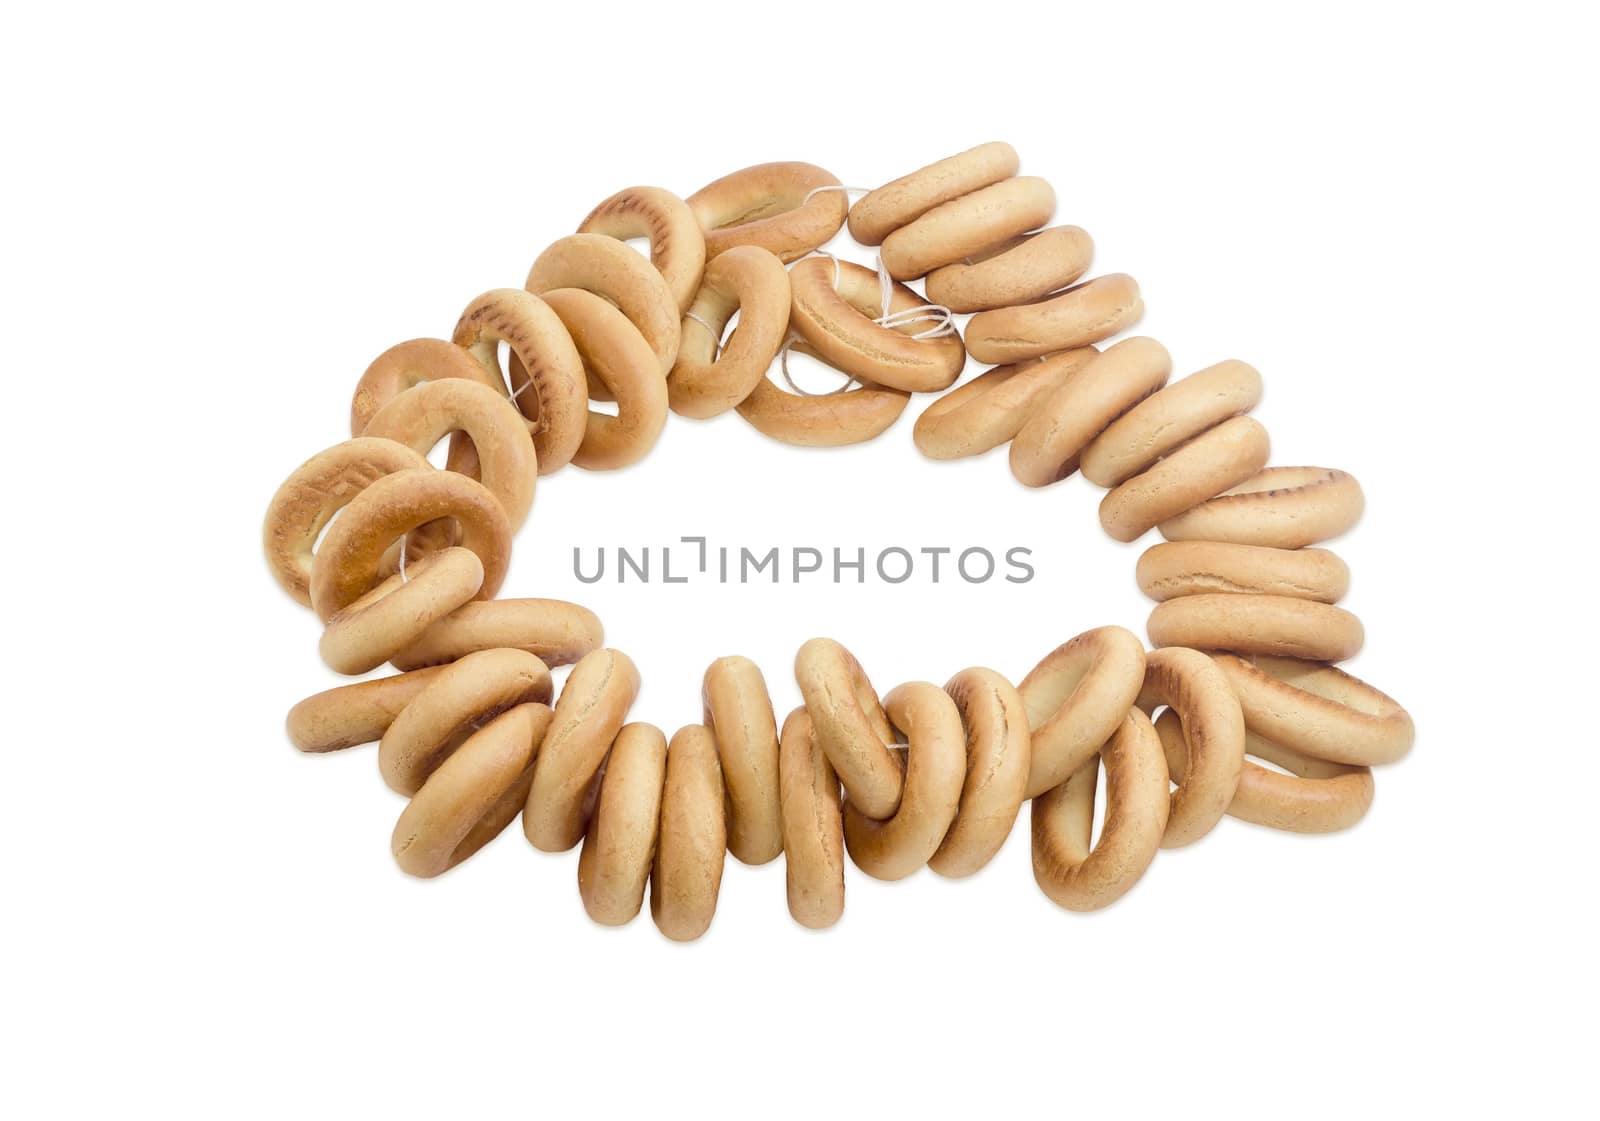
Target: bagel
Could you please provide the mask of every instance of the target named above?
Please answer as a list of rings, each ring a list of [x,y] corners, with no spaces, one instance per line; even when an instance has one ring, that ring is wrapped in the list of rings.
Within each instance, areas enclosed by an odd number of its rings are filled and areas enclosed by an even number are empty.
[[[779,767],[787,901],[792,918],[812,930],[830,926],[841,917],[844,903],[844,857],[840,784],[827,756],[814,737],[812,721],[805,707],[794,708],[781,726]]]
[[[668,745],[665,735],[653,725],[637,722],[622,726],[610,747],[595,806],[582,842],[578,866],[579,893],[587,914],[598,923],[615,926],[629,923],[641,909],[659,834],[663,788],[666,776]]]
[[[1044,225],[1055,211],[1055,193],[1048,183],[1039,177],[1023,176],[1001,181],[940,204],[885,237],[880,247],[881,258],[890,275],[897,280],[920,278],[939,266],[952,264],[1003,243],[1016,236]]]
[[[1161,847],[1176,848],[1193,843],[1211,830],[1225,813],[1236,792],[1243,767],[1245,728],[1241,707],[1220,668],[1204,654],[1190,649],[1170,647],[1152,651],[1147,658],[1145,681],[1136,703],[1148,715],[1163,704],[1176,713],[1190,748],[1185,773],[1171,794],[1171,805]]]
[[[605,386],[618,403],[617,415],[588,411],[584,436],[571,462],[581,468],[596,470],[616,469],[637,462],[655,445],[665,424],[667,413],[667,386],[654,361],[649,345],[620,310],[595,294],[576,288],[561,288],[545,292],[544,297],[569,332],[581,356],[587,375]]]
[[[1183,596],[1210,593],[1255,593],[1294,597],[1324,603],[1337,603],[1349,589],[1350,570],[1336,554],[1320,548],[1285,549],[1204,541],[1183,541],[1155,544],[1140,556],[1135,574],[1141,590],[1153,599],[1163,601]]]
[[[844,224],[849,204],[839,179],[822,168],[804,162],[776,162],[752,166],[719,178],[688,197],[687,203],[704,232],[707,261],[738,245],[755,245],[770,251],[786,264],[802,257],[826,243]]]
[[[1135,635],[1121,627],[1110,626],[1087,631],[1053,650],[1030,671],[1018,687],[1032,733],[1029,774],[1024,793],[1032,799],[1058,786],[1089,764],[1114,732],[1139,696],[1146,676],[1145,646]]]
[[[1416,735],[1411,717],[1396,701],[1367,683],[1333,666],[1260,654],[1249,660],[1219,653],[1213,657],[1238,698],[1248,728],[1267,741],[1315,758],[1351,766],[1375,766],[1396,762],[1408,753]]]
[[[409,573],[389,576],[329,617],[319,643],[319,652],[327,666],[343,674],[358,674],[372,670],[423,637],[430,627],[473,599],[483,585],[484,567],[475,553],[466,548],[452,547],[426,555],[411,565]]]
[[[978,666],[959,672],[944,687],[954,702],[965,731],[965,775],[954,820],[928,864],[938,874],[949,877],[970,876],[987,864],[1002,846],[1021,807],[1028,778],[1031,740],[1025,703],[1016,688],[1000,674]]]
[[[961,458],[984,453],[1014,438],[1038,404],[1071,375],[1099,354],[1094,347],[1085,347],[1056,354],[1037,360],[995,367],[936,399],[918,418],[913,430],[913,440],[926,457],[941,460]]]
[[[439,666],[336,687],[305,698],[291,708],[286,719],[286,729],[292,744],[301,752],[324,753],[378,741],[393,721],[418,693],[443,670]]]
[[[866,442],[881,434],[899,418],[910,398],[906,391],[866,384],[840,392],[818,395],[806,395],[783,390],[765,376],[736,408],[740,415],[757,430],[780,442],[802,446],[829,447]],[[821,361],[827,361],[806,343],[794,342],[789,349]]]
[[[677,304],[680,314],[688,308],[700,284],[706,261],[705,240],[695,215],[681,198],[661,187],[639,186],[619,191],[596,206],[578,227],[577,232],[599,234],[625,241],[639,237],[649,238],[650,262],[661,275]]]
[[[1350,529],[1360,518],[1365,500],[1358,482],[1344,471],[1312,467],[1270,467],[1217,497],[1158,525],[1161,533],[1170,540],[1205,540],[1294,550],[1335,537]]]
[[[1171,371],[1171,358],[1165,348],[1152,338],[1140,336],[1121,341],[1084,364],[1047,396],[1011,441],[1010,464],[1014,476],[1026,486],[1046,486],[1070,476],[1077,468],[1079,454],[1111,421],[1162,387]]]
[[[1271,444],[1265,427],[1249,416],[1238,416],[1225,421],[1173,451],[1140,474],[1122,483],[1105,495],[1098,510],[1104,531],[1118,541],[1132,542],[1161,523],[1249,479],[1266,466]]]
[[[692,941],[702,936],[709,927],[716,908],[726,849],[723,783],[714,738],[703,725],[688,725],[675,733],[669,745],[661,802],[661,821],[650,881],[651,915],[661,933],[673,941]]]
[[[507,648],[523,650],[534,655],[551,668],[571,664],[600,647],[603,640],[603,624],[593,612],[577,604],[553,599],[521,598],[466,603],[428,627],[418,639],[388,659],[401,671],[452,662],[470,653],[485,649]]]
[[[665,279],[648,260],[624,242],[598,233],[579,233],[560,238],[541,253],[531,267],[524,285],[528,292],[541,296],[555,289],[578,288],[603,298],[618,308],[648,344],[656,359],[661,377],[668,375],[676,358],[680,339],[680,308]]]
[[[1030,303],[1075,283],[1088,269],[1093,257],[1093,242],[1089,234],[1077,226],[1058,226],[1015,237],[927,273],[925,288],[929,300],[958,312],[975,312]]]
[[[1264,654],[1318,661],[1342,661],[1359,653],[1364,641],[1364,630],[1358,617],[1339,607],[1299,598],[1265,594],[1245,595],[1206,593],[1173,598],[1157,605],[1149,618],[1148,631],[1154,646],[1179,646],[1244,654]]]
[[[967,350],[977,362],[1008,363],[1101,341],[1137,323],[1145,310],[1136,280],[1124,274],[1107,274],[1035,302],[979,312],[968,323],[965,335]]]
[[[878,318],[901,315],[926,305],[922,298],[904,285],[892,285],[888,310],[883,309],[880,279],[874,271],[852,263],[815,257],[797,262],[789,269],[792,297],[790,326],[823,360],[863,382],[910,392],[943,391],[959,377],[967,356],[958,334],[919,338],[914,336],[931,329],[917,318],[893,327],[876,322]]]
[[[450,378],[466,379],[505,394],[505,382],[498,373],[492,373],[466,349],[441,339],[419,338],[400,343],[385,351],[369,365],[358,382],[352,397],[350,424],[352,437],[361,436],[372,416],[393,399],[412,387],[429,381]]]
[[[795,674],[812,726],[812,735],[824,752],[853,804],[865,815],[881,820],[891,817],[899,805],[904,778],[901,762],[887,745],[896,739],[885,710],[859,662],[838,641],[817,637],[803,644],[795,659]]]
[[[1261,374],[1245,363],[1231,359],[1214,365],[1166,386],[1114,421],[1083,450],[1081,467],[1085,478],[1100,487],[1113,488],[1153,466],[1158,460],[1225,421],[1251,410],[1262,398]]]
[[[703,677],[704,724],[714,733],[727,794],[728,848],[740,862],[755,865],[768,863],[781,853],[783,844],[778,771],[779,743],[775,716],[763,674],[753,662],[743,657],[724,657],[713,662]]]
[[[791,300],[790,275],[776,256],[757,246],[737,246],[718,255],[705,268],[702,283],[682,321],[679,354],[667,382],[669,407],[681,415],[703,419],[737,407],[764,378],[787,334]],[[727,340],[721,341],[726,325],[737,311],[739,322]]]
[[[848,223],[851,236],[858,243],[869,246],[879,245],[887,236],[935,207],[1016,175],[1020,165],[1019,157],[1011,145],[1001,142],[989,142],[930,164],[867,193],[849,209]]]

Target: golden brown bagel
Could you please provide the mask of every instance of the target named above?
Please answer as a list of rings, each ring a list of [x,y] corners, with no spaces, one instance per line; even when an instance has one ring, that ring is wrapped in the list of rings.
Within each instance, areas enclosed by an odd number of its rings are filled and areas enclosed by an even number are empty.
[[[718,255],[706,267],[702,283],[682,322],[679,354],[668,381],[669,408],[681,415],[703,419],[737,407],[764,378],[787,334],[791,299],[789,274],[777,257],[758,246],[737,246]],[[731,335],[719,344],[727,323],[737,312],[739,321]]]
[[[524,287],[538,296],[556,289],[579,288],[605,299],[619,309],[642,336],[656,357],[660,376],[668,375],[676,358],[680,337],[680,309],[666,281],[647,259],[622,241],[597,233],[579,233],[560,238],[539,255],[530,269]]]
[[[659,437],[667,417],[667,386],[646,340],[621,311],[597,295],[578,288],[558,288],[543,294],[570,334],[582,358],[587,375],[606,387],[619,406],[615,416],[590,410],[587,414],[584,437],[572,459],[573,465],[590,470],[611,470],[635,463],[651,450]]]
[[[664,733],[646,722],[623,725],[610,747],[594,810],[583,839],[578,866],[579,893],[588,915],[603,925],[621,925],[631,921],[640,910],[653,863],[660,826],[662,794],[666,775],[668,745]]]
[[[969,321],[965,334],[967,350],[979,362],[1009,363],[1098,342],[1131,326],[1142,317],[1144,307],[1137,283],[1125,274],[1107,274],[1035,302],[980,312]]]
[[[786,391],[764,377],[737,407],[739,414],[761,433],[782,442],[801,446],[832,447],[869,441],[887,429],[903,413],[910,396],[906,391],[866,384],[840,392],[817,395],[805,395]],[[820,361],[827,361],[806,343],[794,342],[789,349]]]
[[[1416,732],[1409,714],[1390,697],[1365,682],[1329,665],[1257,654],[1249,660],[1221,653],[1214,659],[1238,697],[1248,728],[1268,741],[1315,758],[1353,766],[1374,766],[1395,762],[1409,753]]]
[[[371,417],[392,399],[414,386],[428,381],[450,378],[465,379],[505,393],[504,377],[487,369],[466,349],[441,339],[421,338],[400,343],[388,349],[371,363],[358,382],[352,398],[350,421],[352,437],[362,435]]]
[[[780,739],[781,810],[784,840],[786,888],[789,910],[796,922],[815,930],[837,923],[844,906],[844,857],[840,784],[823,748],[815,741],[811,719],[804,707],[795,708],[783,722]]]
[[[697,220],[685,201],[665,189],[649,186],[625,188],[598,204],[580,224],[576,232],[601,234],[625,241],[639,237],[649,239],[651,262],[665,281],[681,312],[687,310],[700,284],[705,262],[705,240]]]
[[[1001,142],[990,142],[938,161],[868,192],[849,209],[848,222],[852,239],[864,245],[877,246],[892,232],[908,224],[935,207],[1015,175],[1020,165],[1019,157],[1011,145]]]
[[[1024,795],[1033,798],[1062,784],[1092,760],[1115,731],[1142,690],[1147,669],[1143,642],[1124,628],[1112,626],[1087,631],[1052,651],[1031,670],[1018,687],[1032,731],[1030,769]]]
[[[398,669],[407,670],[448,663],[479,650],[502,648],[520,649],[534,655],[551,668],[571,664],[602,645],[604,629],[597,615],[580,605],[555,599],[519,598],[465,603],[429,627],[422,636],[389,659]]]
[[[1225,676],[1206,655],[1190,649],[1170,647],[1152,651],[1147,658],[1145,683],[1136,703],[1147,714],[1164,705],[1177,713],[1190,749],[1183,780],[1171,794],[1171,807],[1161,847],[1176,848],[1191,844],[1210,831],[1223,816],[1237,791],[1244,760],[1245,725],[1240,706]]]
[[[1013,238],[928,273],[925,286],[929,300],[958,312],[975,312],[1030,303],[1075,283],[1087,270],[1093,257],[1093,242],[1087,232],[1076,226],[1057,226]]]
[[[1157,543],[1140,556],[1136,571],[1138,583],[1145,594],[1158,601],[1190,595],[1213,593],[1266,594],[1288,596],[1325,603],[1336,603],[1349,590],[1350,568],[1334,553],[1318,548],[1285,549],[1207,541],[1182,541]]]
[[[881,258],[890,275],[899,281],[918,278],[941,266],[952,264],[1001,244],[1018,235],[1045,225],[1055,210],[1055,195],[1048,182],[1037,177],[1023,176],[1003,180],[938,205],[884,238],[880,248]]]
[[[966,732],[966,771],[955,819],[928,865],[938,874],[950,877],[969,876],[984,867],[1005,842],[1023,801],[1029,773],[1031,741],[1026,705],[1018,690],[999,674],[986,668],[976,667],[959,672],[944,687],[955,703]]]
[[[1164,387],[1114,421],[1082,451],[1082,469],[1086,479],[1109,490],[1155,465],[1158,460],[1230,418],[1249,411],[1261,400],[1263,380],[1254,368],[1240,361],[1223,361]]]
[[[735,857],[745,864],[765,864],[780,855],[783,845],[778,770],[779,744],[775,717],[765,680],[756,664],[744,657],[723,657],[710,664],[703,678],[704,724],[714,732],[727,793],[728,847]]]
[[[887,747],[895,738],[887,714],[860,664],[842,645],[832,639],[814,638],[804,644],[796,656],[795,675],[811,719],[813,736],[826,753],[852,803],[868,816],[882,820],[890,817],[899,805],[904,778],[901,762]]]
[[[1251,478],[1266,465],[1271,444],[1265,427],[1249,416],[1233,417],[1177,448],[1138,475],[1121,483],[1103,498],[1098,514],[1105,532],[1118,541],[1132,542],[1159,524]]]
[[[725,820],[723,812],[724,790],[714,737],[703,725],[688,725],[675,733],[669,745],[661,804],[661,822],[650,883],[651,915],[661,933],[675,941],[690,941],[701,937],[710,926],[717,904],[726,846]]]
[[[441,672],[441,668],[429,668],[336,687],[305,698],[292,707],[287,716],[286,727],[290,740],[299,751],[310,753],[323,753],[378,741],[396,717],[424,687]]]
[[[1099,352],[1091,346],[1057,353],[1041,359],[995,367],[936,399],[918,418],[912,434],[917,447],[930,458],[943,460],[961,458],[984,453],[1012,439],[1035,411],[1036,406]]]
[[[756,165],[731,173],[703,187],[686,200],[705,233],[706,256],[709,261],[736,245],[755,245],[770,251],[786,264],[806,255],[828,241],[843,226],[849,203],[838,179],[822,168],[803,162],[779,162]]]
[[[1243,654],[1265,654],[1317,661],[1340,661],[1356,655],[1364,643],[1364,630],[1358,617],[1336,606],[1299,598],[1265,594],[1244,595],[1209,593],[1179,597],[1158,604],[1147,623],[1151,642],[1158,646],[1181,646]]]
[[[1170,540],[1207,540],[1292,549],[1314,544],[1342,534],[1358,521],[1365,503],[1361,488],[1354,478],[1343,471],[1312,467],[1270,467],[1221,495],[1159,525],[1161,533]]]
[[[429,629],[472,600],[483,584],[484,570],[481,560],[469,549],[451,546],[412,562],[407,573],[389,576],[328,617],[318,648],[325,663],[339,673],[358,674],[372,670],[425,636]]]

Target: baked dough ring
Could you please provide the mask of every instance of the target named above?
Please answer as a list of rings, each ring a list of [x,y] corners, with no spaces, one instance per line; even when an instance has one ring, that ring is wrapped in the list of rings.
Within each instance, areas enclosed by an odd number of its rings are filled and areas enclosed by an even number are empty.
[[[1074,283],[1087,271],[1094,255],[1091,235],[1077,226],[1056,226],[1016,237],[964,259],[933,270],[926,277],[925,288],[929,300],[958,312],[975,312],[1033,302]]]
[[[599,648],[603,640],[603,625],[593,612],[577,604],[553,599],[521,598],[466,603],[432,625],[419,638],[389,659],[398,669],[407,670],[448,663],[480,650],[503,648],[520,649],[536,656],[549,667],[568,665]]]
[[[743,863],[757,865],[769,862],[781,854],[783,843],[778,771],[779,743],[775,716],[765,680],[759,668],[750,659],[738,656],[719,658],[707,668],[703,681],[704,724],[714,732],[727,793],[728,848]]]
[[[726,844],[723,783],[714,737],[703,725],[687,725],[674,734],[668,749],[662,798],[660,827],[650,882],[651,915],[661,933],[673,941],[692,941],[702,936],[711,924],[715,912],[723,869]]]
[[[892,425],[903,412],[910,398],[906,391],[866,384],[838,393],[809,396],[786,391],[764,376],[737,408],[739,414],[757,430],[774,439],[793,445],[819,447],[843,446],[872,440]],[[794,341],[791,351],[825,362],[825,358],[807,344]]]
[[[704,236],[694,215],[684,200],[664,189],[651,186],[636,186],[619,191],[595,207],[579,226],[577,232],[601,234],[624,241],[639,237],[649,238],[650,261],[665,281],[681,313],[688,309],[700,284],[706,261]]]
[[[787,264],[815,250],[835,235],[844,223],[849,206],[843,189],[818,190],[825,187],[842,188],[840,181],[828,171],[805,162],[776,162],[756,165],[726,175],[700,189],[685,200],[705,233],[705,249],[708,262],[734,246],[753,245],[766,249]]]
[[[878,246],[890,234],[937,206],[1014,176],[1020,167],[1020,159],[1012,146],[1003,142],[989,142],[930,164],[867,193],[849,209],[848,221],[851,237],[861,245]]]
[[[845,804],[843,826],[847,849],[857,866],[869,875],[884,880],[899,880],[922,868],[939,848],[955,817],[961,797],[966,769],[965,735],[960,713],[949,694],[929,682],[911,682],[893,689],[883,702],[893,728],[904,735],[909,747],[894,754],[904,756],[904,789],[893,816],[881,821],[867,817],[852,800]]]
[[[651,871],[659,832],[663,786],[665,781],[668,746],[665,735],[653,725],[637,722],[623,726],[610,748],[593,813],[584,836],[578,864],[579,893],[589,917],[602,925],[620,926],[632,920],[640,910]]]
[[[1162,387],[1171,371],[1171,358],[1165,348],[1154,339],[1138,335],[1113,345],[1065,379],[1040,405],[1011,441],[1010,463],[1014,476],[1027,486],[1044,487],[1069,476],[1076,470],[1080,453],[1110,422]]]
[[[1213,657],[1239,699],[1248,728],[1270,742],[1319,759],[1354,766],[1375,766],[1395,762],[1409,753],[1416,730],[1408,713],[1390,697],[1365,682],[1332,666],[1259,654],[1249,661],[1232,655],[1218,654]]]
[[[494,717],[524,703],[546,704],[551,698],[552,685],[548,669],[535,657],[522,651],[494,650],[472,654],[440,670],[390,724],[379,744],[379,770],[387,786],[404,796],[414,795],[438,766],[464,739]]]
[[[511,532],[503,507],[485,487],[464,475],[425,468],[401,471],[381,477],[359,493],[329,527],[314,560],[310,588],[313,607],[324,622],[368,592],[377,582],[378,566],[386,550],[402,536],[431,521],[452,517],[462,526],[462,544],[479,556],[485,574],[476,598],[491,599],[503,582],[509,562]]]
[[[464,310],[453,332],[454,342],[472,355],[502,394],[509,375],[510,391],[535,443],[538,473],[547,475],[567,464],[583,439],[587,400],[582,359],[558,316],[543,300],[521,289],[494,289],[474,299]],[[504,341],[510,349],[510,374],[501,373],[497,346]]]
[[[1227,811],[1231,817],[1280,830],[1302,833],[1326,833],[1350,828],[1364,817],[1374,797],[1374,783],[1371,769],[1331,763],[1289,750],[1247,732],[1246,753],[1290,771],[1287,775],[1246,759],[1237,792]],[[1168,710],[1155,724],[1172,774],[1181,782],[1187,762],[1187,743],[1176,715]]]
[[[668,380],[669,407],[681,415],[705,419],[736,407],[763,380],[787,333],[791,298],[790,275],[776,256],[758,246],[737,246],[718,255],[706,266],[702,283],[682,322],[679,354]],[[736,311],[740,321],[730,336],[719,346],[724,329]]]
[[[1144,307],[1136,280],[1121,273],[1098,277],[1040,301],[980,312],[969,320],[965,335],[967,350],[977,361],[993,363],[1013,362],[1100,341],[1133,325],[1143,316]]]
[[[1152,599],[1163,601],[1183,596],[1211,593],[1269,594],[1335,604],[1349,590],[1350,570],[1335,553],[1319,548],[1285,549],[1207,541],[1161,542],[1142,553],[1135,573],[1140,587]]]
[[[1048,182],[1035,176],[1020,176],[995,183],[938,205],[884,238],[880,248],[881,260],[895,280],[913,279],[1003,243],[1016,236],[1044,225],[1055,211],[1055,194]]]
[[[1235,360],[1228,360],[1206,368],[1165,387],[1114,421],[1083,450],[1081,466],[1085,478],[1097,485],[1110,489],[1145,471],[1174,450],[1225,421],[1251,410],[1262,399],[1262,377],[1251,365]]]
[[[1032,860],[1035,879],[1047,897],[1059,906],[1075,911],[1090,911],[1106,907],[1126,893],[1144,874],[1160,847],[1169,816],[1168,771],[1161,744],[1146,714],[1133,708],[1125,713],[1105,747],[1061,784],[1035,799],[1032,806]],[[1097,779],[1102,759],[1106,770],[1107,801],[1102,834],[1097,844],[1091,844]]]
[[[1136,701],[1145,681],[1146,659],[1143,643],[1132,633],[1121,627],[1109,626],[1084,632],[1049,653],[1031,670],[1018,687],[1032,732],[1029,775],[1024,796],[1034,798],[1060,785],[1093,760]]]
[[[571,462],[578,467],[596,470],[614,469],[630,465],[645,456],[658,440],[667,416],[667,385],[654,362],[649,345],[621,311],[597,295],[575,287],[546,291],[544,298],[566,326],[584,362],[585,371],[607,388],[619,404],[616,416],[591,411],[587,413],[585,436]]]
[[[1358,522],[1365,503],[1360,486],[1352,476],[1340,470],[1311,467],[1270,467],[1216,498],[1160,524],[1159,529],[1169,540],[1206,540],[1292,549],[1314,544],[1342,534]]]
[[[505,393],[505,384],[498,372],[492,373],[462,347],[441,339],[421,338],[400,343],[388,349],[370,364],[358,382],[352,398],[350,423],[352,437],[362,435],[372,416],[393,399],[412,387],[429,381],[451,378],[465,379]]]
[[[445,436],[459,431],[471,440],[478,464],[478,478],[502,504],[514,533],[524,524],[533,502],[538,471],[534,443],[520,414],[503,393],[458,377],[419,385],[395,397],[372,417],[365,434],[394,440],[425,456]]]
[[[919,417],[913,429],[913,441],[926,456],[939,461],[982,454],[1012,439],[1034,411],[1036,404],[1060,386],[1069,376],[1099,354],[1093,346],[1057,353],[1043,359],[995,367],[936,399]]]
[[[568,851],[584,837],[588,813],[587,803],[593,784],[638,692],[640,681],[635,664],[622,652],[607,648],[587,655],[573,667],[565,683],[538,758],[523,818],[524,833],[535,848],[548,852]]]
[[[530,269],[524,288],[540,296],[556,289],[579,288],[603,298],[619,308],[646,341],[657,358],[660,376],[666,377],[676,359],[680,338],[680,309],[666,281],[650,262],[626,243],[601,234],[581,233],[560,238],[539,255]]]
[[[967,355],[958,334],[914,338],[930,327],[921,321],[888,327],[875,321],[883,312],[879,277],[873,270],[852,263],[815,257],[797,262],[789,269],[792,297],[790,325],[826,362],[864,382],[911,392],[943,391],[959,377]],[[925,301],[905,285],[894,284],[891,291],[889,316],[926,306]]]
[[[391,837],[391,851],[403,871],[418,877],[435,877],[462,862],[500,834],[522,810],[537,748],[552,714],[545,704],[520,704],[488,721],[438,764],[400,815]]]
[[[811,718],[803,706],[793,710],[783,723],[780,740],[781,807],[786,867],[786,891],[789,910],[795,921],[813,930],[827,927],[838,921],[844,906],[844,865],[840,784],[826,754],[815,740]]]
[[[1305,599],[1265,594],[1244,595],[1208,593],[1180,597],[1158,604],[1148,620],[1148,631],[1153,646],[1181,646],[1243,654],[1265,654],[1319,661],[1342,661],[1359,653],[1364,641],[1364,630],[1359,618],[1342,608]]]
[[[395,471],[431,469],[424,456],[394,441],[372,437],[359,437],[322,451],[301,464],[279,487],[268,506],[263,525],[263,545],[268,567],[277,583],[300,604],[311,606],[310,590],[314,551],[318,538],[336,514],[372,482]]]
[[[291,708],[286,719],[286,730],[293,745],[303,753],[324,753],[378,741],[396,717],[425,686],[442,672],[442,668],[430,668],[336,687],[305,698]]]
[[[966,732],[966,772],[955,818],[928,864],[938,874],[949,877],[967,877],[984,867],[1003,845],[1023,802],[1030,764],[1031,739],[1025,703],[1017,689],[999,673],[978,666],[959,672],[944,687],[955,703]]]
[[[483,585],[484,565],[469,548],[451,547],[426,555],[411,565],[407,576],[391,575],[329,617],[319,643],[319,652],[325,663],[337,672],[356,675],[374,669],[422,637],[430,627],[470,601]]]
[[[1191,649],[1168,647],[1148,654],[1144,687],[1136,703],[1147,715],[1163,704],[1176,712],[1191,750],[1183,780],[1172,793],[1170,811],[1161,847],[1176,848],[1191,844],[1209,832],[1224,815],[1237,790],[1244,760],[1245,724],[1240,705],[1221,670],[1206,655]]]
[[[881,820],[893,815],[900,802],[904,776],[900,759],[886,746],[896,740],[886,712],[858,661],[836,640],[815,637],[804,644],[796,655],[795,675],[812,723],[812,734],[826,753],[851,802],[867,816]]]
[[[1122,483],[1105,495],[1098,510],[1102,526],[1113,539],[1131,543],[1159,524],[1251,478],[1265,466],[1270,452],[1270,440],[1265,427],[1249,416],[1239,416],[1225,421],[1175,450],[1138,475]]]

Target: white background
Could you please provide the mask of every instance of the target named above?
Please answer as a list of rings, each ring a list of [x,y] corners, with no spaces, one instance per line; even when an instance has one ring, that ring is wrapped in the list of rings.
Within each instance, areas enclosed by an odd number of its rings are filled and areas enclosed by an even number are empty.
[[[1594,1046],[1593,607],[1596,238],[1592,35],[1563,7],[1011,5],[574,5],[566,16],[516,6],[41,6],[7,16],[1,43],[10,504],[6,774],[5,1112],[9,1115],[386,1116],[537,1113],[929,1114],[1024,1109],[1076,1116],[1378,1113],[1427,1110],[1582,1112]],[[1091,917],[1061,913],[1032,884],[1025,830],[974,880],[877,884],[851,870],[844,921],[817,935],[788,919],[781,866],[729,866],[711,934],[689,948],[666,943],[645,916],[620,932],[590,925],[575,894],[575,858],[536,855],[514,829],[450,876],[421,884],[392,867],[387,837],[402,804],[380,784],[371,748],[302,758],[280,730],[290,703],[335,681],[316,656],[317,627],[268,578],[257,543],[265,500],[297,462],[344,437],[350,389],[369,360],[394,341],[449,332],[462,305],[486,288],[519,284],[533,256],[616,188],[650,182],[683,193],[761,160],[805,159],[867,187],[989,138],[1010,140],[1097,243],[1096,271],[1131,271],[1181,372],[1236,356],[1264,371],[1275,462],[1350,469],[1369,494],[1366,520],[1334,547],[1351,562],[1369,646],[1350,668],[1407,704],[1421,729],[1414,755],[1379,774],[1375,809],[1352,833],[1307,839],[1226,821],[1200,845],[1163,855],[1124,902]],[[671,729],[699,718],[699,674],[714,656],[745,652],[765,668],[781,714],[798,701],[789,662],[804,638],[829,633],[854,649],[881,688],[985,663],[1017,679],[1052,645],[1103,622],[1144,628],[1132,547],[1105,538],[1082,479],[1034,493],[1011,481],[1003,454],[936,466],[909,441],[921,400],[876,444],[820,454],[769,443],[732,414],[705,424],[674,417],[654,454],[624,473],[548,477],[518,543],[506,594],[572,597],[595,608],[646,680],[635,716]],[[663,544],[688,532],[736,546],[1029,546],[1040,573],[1030,585],[577,586],[572,545]]]

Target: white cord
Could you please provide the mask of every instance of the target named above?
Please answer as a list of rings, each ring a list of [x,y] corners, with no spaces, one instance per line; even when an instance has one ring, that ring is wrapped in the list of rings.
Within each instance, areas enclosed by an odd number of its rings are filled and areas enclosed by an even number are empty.
[[[721,335],[710,323],[693,311],[688,311],[683,314],[686,319],[691,319],[703,326],[713,337],[714,343],[713,362],[720,357],[723,347],[723,343]]]
[[[873,189],[840,185],[825,185],[814,188],[803,197],[800,206],[805,206],[813,196],[819,193],[831,191],[839,191],[847,193],[859,193],[864,194],[869,193]]]
[[[399,564],[398,569],[399,575],[403,585],[407,582],[406,564],[407,560],[406,556],[408,543],[408,534],[403,534],[400,540]]]

